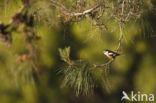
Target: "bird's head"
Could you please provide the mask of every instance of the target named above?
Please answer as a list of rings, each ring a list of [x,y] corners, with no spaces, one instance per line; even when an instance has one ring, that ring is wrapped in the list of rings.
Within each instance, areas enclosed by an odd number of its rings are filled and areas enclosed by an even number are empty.
[[[108,50],[104,50],[103,52],[106,56],[109,52]]]

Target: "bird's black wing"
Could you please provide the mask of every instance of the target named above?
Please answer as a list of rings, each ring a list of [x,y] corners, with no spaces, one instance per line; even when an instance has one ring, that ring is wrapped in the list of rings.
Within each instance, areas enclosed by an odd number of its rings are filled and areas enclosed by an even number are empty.
[[[108,54],[111,56],[116,56],[121,55],[115,52],[110,51]]]

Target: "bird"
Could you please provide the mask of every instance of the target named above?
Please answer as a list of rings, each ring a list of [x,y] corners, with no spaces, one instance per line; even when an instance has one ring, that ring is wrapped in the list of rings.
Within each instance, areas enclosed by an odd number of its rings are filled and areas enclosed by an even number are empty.
[[[110,50],[107,49],[102,52],[110,59],[114,59],[118,56],[125,56],[125,55],[117,53],[118,52],[114,52]]]

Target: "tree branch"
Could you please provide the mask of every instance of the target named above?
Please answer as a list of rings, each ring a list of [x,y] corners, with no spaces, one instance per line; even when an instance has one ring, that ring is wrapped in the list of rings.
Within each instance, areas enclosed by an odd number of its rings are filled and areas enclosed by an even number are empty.
[[[23,12],[25,8],[25,6],[23,5],[16,14],[12,17],[7,25],[9,26],[10,25],[17,22],[15,21],[20,18],[17,17],[20,15],[21,15],[22,11]]]
[[[6,28],[13,24],[13,23],[17,23],[15,22],[19,19],[19,15],[21,15],[21,14],[24,10],[25,6],[23,5],[16,14],[13,15],[10,20],[8,24],[4,26],[6,27],[4,28]],[[5,25],[1,22],[0,20],[0,25]],[[2,29],[1,27],[0,29]]]
[[[118,48],[117,46],[116,52],[118,52],[119,51],[121,47],[121,43],[123,36],[123,31],[121,23],[119,23],[120,31],[120,36],[118,42]]]
[[[61,8],[61,12],[65,15],[74,17],[72,16],[82,16],[86,14],[90,13],[94,10],[102,6],[103,4],[104,6],[104,0],[103,0],[96,5],[89,9],[85,10],[81,12],[69,12],[65,7],[65,6],[55,1],[51,0],[51,4],[54,6],[59,8],[60,10]]]
[[[121,15],[125,14],[124,13],[124,10],[125,0],[123,0],[122,4],[122,8]]]
[[[16,26],[19,26],[17,25],[23,21],[23,17],[22,12],[24,11],[25,7],[25,5],[23,5],[16,14],[13,15],[9,21],[9,23],[5,25],[6,24],[3,24],[0,20],[0,40],[1,40],[7,44],[9,47],[11,40],[11,31],[17,30],[14,28],[14,27],[9,30],[7,30],[7,28],[14,24],[16,24]]]
[[[90,69],[97,69],[102,68],[109,65],[110,64],[115,60],[113,59],[110,60],[106,63],[98,65],[94,64],[92,68]]]

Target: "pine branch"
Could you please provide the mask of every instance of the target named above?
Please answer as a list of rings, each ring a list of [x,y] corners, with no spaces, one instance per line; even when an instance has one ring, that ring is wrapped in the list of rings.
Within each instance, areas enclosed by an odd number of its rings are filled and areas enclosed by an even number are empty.
[[[97,65],[95,63],[91,69],[96,69],[103,68],[111,64],[114,60],[115,59],[112,59],[107,62],[103,64]]]
[[[63,81],[62,86],[65,86],[72,87],[76,93],[77,97],[80,94],[89,95],[93,93],[94,86],[96,81],[93,74],[95,71],[96,70],[100,68],[103,68],[107,66],[113,62],[113,59],[104,64],[98,65],[93,65],[87,61],[83,60],[71,60],[69,56],[70,56],[70,47],[67,47],[63,49],[59,49],[60,54],[61,58],[65,63],[66,61],[66,65],[63,65],[58,72],[58,73],[63,75],[64,80]]]
[[[18,22],[16,21],[21,21],[21,17],[22,13],[26,7],[24,4],[22,7],[21,5],[21,7],[18,11],[18,12],[13,15],[10,19],[8,24],[4,25],[1,20],[0,22],[0,26],[4,26],[2,27],[0,27],[0,28],[2,32],[2,29],[7,29],[10,25],[15,24]],[[3,31],[4,31],[5,30],[3,30]]]
[[[11,31],[6,30],[12,25],[15,24],[19,24],[22,20],[22,12],[24,11],[25,7],[26,6],[22,6],[17,13],[12,16],[8,24],[6,24],[6,25],[1,22],[3,21],[0,21],[0,39],[8,45],[10,45],[11,39],[11,32],[17,29],[13,28],[9,30]]]
[[[123,24],[119,23],[120,32],[120,36],[118,42],[118,46],[116,50],[117,53],[119,51],[121,47],[121,43],[123,36],[123,30],[122,25]]]
[[[94,6],[89,9],[85,10],[81,12],[69,12],[65,7],[65,6],[53,0],[51,0],[51,4],[56,7],[60,9],[63,14],[69,16],[73,17],[76,16],[83,16],[90,13],[96,9],[99,8],[104,5],[105,1],[104,3],[104,0],[103,0]],[[107,6],[107,8],[108,8],[108,7]]]
[[[91,69],[87,69],[90,68],[90,64],[86,61],[76,60],[77,61],[70,60],[69,54],[70,52],[70,47],[66,47],[65,49],[59,49],[60,54],[61,58],[64,62],[66,62],[67,65],[64,65],[61,69],[60,67],[59,73],[63,74],[63,77],[64,79],[62,83],[63,88],[65,86],[72,87],[74,90],[77,96],[80,94],[89,95],[91,95],[93,92],[94,85],[94,81],[92,73],[93,72],[89,70]]]
[[[126,0],[123,0],[122,3],[122,8],[121,15],[125,14],[124,13],[125,1]]]
[[[74,63],[70,58],[70,47],[66,47],[65,49],[59,49],[59,52],[62,60],[68,64],[71,65],[75,64]]]

